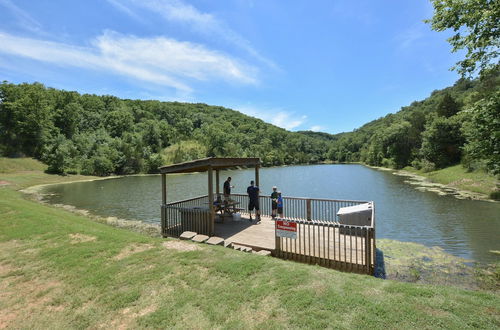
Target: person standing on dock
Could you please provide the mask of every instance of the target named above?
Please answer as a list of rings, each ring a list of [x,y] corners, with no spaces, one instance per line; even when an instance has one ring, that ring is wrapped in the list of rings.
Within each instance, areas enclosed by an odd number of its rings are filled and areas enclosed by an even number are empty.
[[[230,177],[229,176],[225,182],[224,181],[223,190],[225,206],[226,208],[230,206],[231,204],[233,207],[233,213],[237,212],[236,211],[234,202],[230,197],[231,192],[231,188],[233,188],[235,187],[230,185],[232,178]]]
[[[228,177],[226,181],[224,182],[223,187],[223,192],[225,200],[229,200],[229,199],[231,192],[231,188],[234,188],[234,186],[231,186],[230,183],[232,179],[231,177]]]
[[[275,219],[276,217],[277,210],[278,206],[278,196],[277,187],[275,186],[273,186],[273,192],[272,192],[270,197],[271,199],[272,219]]]
[[[255,209],[256,216],[256,220],[260,222],[260,217],[259,196],[259,189],[255,184],[253,180],[250,182],[250,186],[247,189],[247,193],[249,197],[249,203],[248,207],[250,218],[249,220],[251,223],[252,219],[252,210]]]
[[[277,211],[280,218],[283,218],[283,200],[282,196],[281,191],[278,191],[277,194],[278,195],[277,200]]]

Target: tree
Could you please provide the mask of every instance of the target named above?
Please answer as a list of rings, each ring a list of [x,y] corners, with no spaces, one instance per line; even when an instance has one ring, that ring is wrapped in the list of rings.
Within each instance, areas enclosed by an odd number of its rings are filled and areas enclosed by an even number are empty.
[[[456,33],[447,40],[452,46],[452,53],[462,49],[468,50],[464,60],[459,61],[453,68],[463,75],[472,75],[479,69],[481,72],[494,67],[496,65],[495,60],[499,54],[500,40],[499,20],[500,16],[500,2],[496,0],[432,0],[434,8],[434,13],[433,17],[425,22],[431,24],[433,30],[440,32],[451,28]]]
[[[461,153],[461,147],[463,146],[464,140],[460,130],[462,124],[455,118],[450,118],[438,117],[433,121],[432,121],[423,134],[423,139],[421,152],[424,159],[433,163],[439,168],[454,164],[460,161]]]
[[[459,111],[459,107],[458,105],[453,98],[449,93],[446,93],[442,99],[438,104],[437,109],[437,113],[439,116],[446,117],[450,117],[454,115]]]
[[[470,121],[464,125],[464,131],[468,141],[465,149],[468,155],[476,159],[482,159],[486,160],[488,169],[494,174],[500,175],[500,92],[498,91],[490,97],[477,102],[466,112],[470,112]]]

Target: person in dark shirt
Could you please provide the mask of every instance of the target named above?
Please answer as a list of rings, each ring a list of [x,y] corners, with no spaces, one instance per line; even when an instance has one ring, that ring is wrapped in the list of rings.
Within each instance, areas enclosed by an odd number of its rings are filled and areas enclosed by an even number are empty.
[[[231,188],[233,188],[235,187],[230,185],[232,178],[230,177],[228,177],[223,186],[224,201],[226,204],[226,208],[228,204],[233,204],[233,213],[237,212],[236,211],[235,207],[234,202],[230,197],[231,192]]]
[[[231,193],[231,188],[233,188],[235,187],[230,185],[231,179],[231,177],[228,177],[226,181],[224,183],[223,188],[223,192],[225,199],[228,199]]]
[[[250,216],[249,222],[250,221],[251,223],[252,219],[252,210],[255,209],[256,216],[256,220],[260,222],[260,218],[259,197],[259,189],[255,184],[253,180],[250,182],[250,186],[247,189],[247,193],[249,197],[249,203],[248,208]]]
[[[278,196],[277,187],[275,186],[272,187],[273,191],[270,196],[272,205],[271,204],[272,214],[272,219],[276,219],[276,215],[278,206],[277,200],[278,202]]]

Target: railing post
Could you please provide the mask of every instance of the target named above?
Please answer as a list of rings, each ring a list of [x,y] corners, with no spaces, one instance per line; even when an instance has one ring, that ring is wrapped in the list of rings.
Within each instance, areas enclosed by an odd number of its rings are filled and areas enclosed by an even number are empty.
[[[208,199],[210,216],[209,225],[209,232],[211,237],[214,233],[214,229],[215,211],[214,207],[213,182],[213,171],[212,166],[208,166]]]
[[[280,245],[281,247],[280,241],[280,237],[277,236],[277,222],[278,221],[274,220],[275,226],[275,251],[276,257],[280,257]]]
[[[311,221],[311,213],[312,215],[311,208],[311,199],[306,199],[306,219],[309,221]]]
[[[162,195],[161,216],[161,233],[165,238],[166,224],[166,209],[165,209],[167,198],[166,176],[166,174],[161,174],[162,191]]]

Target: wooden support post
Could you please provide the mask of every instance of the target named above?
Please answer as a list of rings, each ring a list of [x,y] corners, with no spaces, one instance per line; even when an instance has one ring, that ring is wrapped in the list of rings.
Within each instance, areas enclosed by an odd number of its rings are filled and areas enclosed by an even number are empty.
[[[162,174],[161,176],[162,190],[162,196],[161,215],[161,232],[163,236],[165,236],[166,226],[166,209],[165,209],[167,198],[166,176],[166,174]]]
[[[309,221],[311,221],[312,218],[311,213],[312,215],[311,208],[311,199],[307,199],[306,202],[306,219]]]
[[[281,255],[280,246],[281,246],[280,242],[281,238],[277,236],[277,221],[275,221],[275,252],[275,256],[280,257]]]
[[[260,189],[259,172],[259,167],[261,166],[257,165],[255,167],[255,185]]]
[[[261,190],[259,179],[259,167],[261,167],[257,164],[255,167],[255,184],[259,189],[257,192],[257,201],[260,202],[260,188]],[[259,219],[260,221],[261,209],[258,211],[256,211],[256,219]]]
[[[219,171],[217,168],[215,172],[216,174],[216,193],[217,199],[220,195],[220,186]]]
[[[210,215],[209,220],[210,218],[209,225],[209,231],[211,237],[214,233],[215,213],[214,205],[213,182],[213,171],[212,166],[208,166],[208,195],[209,211]]]

